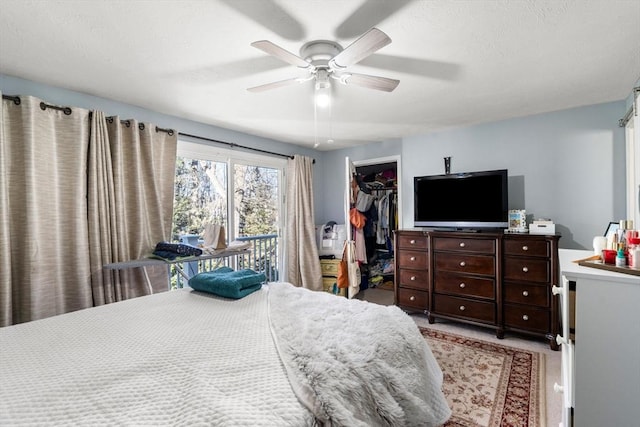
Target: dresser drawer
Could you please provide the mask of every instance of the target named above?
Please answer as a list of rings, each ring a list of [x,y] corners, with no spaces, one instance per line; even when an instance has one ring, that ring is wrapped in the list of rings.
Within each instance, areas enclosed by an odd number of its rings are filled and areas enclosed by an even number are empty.
[[[481,239],[459,238],[451,238],[435,237],[433,240],[433,250],[452,251],[479,252],[486,254],[495,254],[496,245],[494,239]]]
[[[495,257],[491,256],[477,255],[472,255],[445,253],[435,253],[435,268],[437,273],[444,270],[462,273],[467,273],[495,276]]]
[[[426,252],[422,251],[414,251],[404,250],[398,253],[397,252],[398,263],[398,267],[403,268],[410,268],[422,270],[428,270],[428,256]]]
[[[399,281],[398,285],[407,287],[416,288],[421,288],[427,290],[429,281],[429,274],[428,270],[422,270],[400,269],[399,272]]]
[[[403,234],[396,235],[398,248],[403,249],[407,249],[428,250],[428,237],[421,233]]]
[[[503,287],[504,291],[504,300],[508,303],[517,303],[545,307],[549,307],[549,287],[544,285],[535,285],[523,283],[517,283],[505,282]]]
[[[453,294],[463,296],[471,296],[491,299],[495,300],[495,280],[491,278],[472,277],[450,272],[436,271],[434,281],[434,291],[440,293]]]
[[[411,289],[403,288],[398,288],[398,305],[401,306],[409,307],[421,310],[421,311],[428,310],[429,306],[429,295],[427,291],[423,291]]]
[[[496,316],[494,303],[474,300],[457,297],[434,294],[434,301],[433,312],[436,314],[449,315],[482,322],[487,323],[495,323]]]
[[[550,323],[548,310],[528,306],[505,304],[504,309],[504,318],[505,326],[534,332],[548,332]]]
[[[321,267],[321,271],[323,276],[337,276],[338,272],[338,268],[340,261],[339,259],[324,259],[320,261]]]
[[[550,271],[550,264],[548,260],[544,259],[506,257],[504,263],[504,276],[505,280],[538,282],[545,283],[549,282],[551,278]]]
[[[518,239],[509,240],[511,239],[504,239],[504,251],[506,255],[515,255],[543,257],[549,257],[551,248],[550,246],[550,242],[543,240],[531,241]]]

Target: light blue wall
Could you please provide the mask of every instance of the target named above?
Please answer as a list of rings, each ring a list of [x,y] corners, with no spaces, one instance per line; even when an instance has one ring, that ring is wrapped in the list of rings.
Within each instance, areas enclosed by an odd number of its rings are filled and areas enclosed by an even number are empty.
[[[505,168],[509,170],[510,208],[527,209],[528,216],[550,218],[556,222],[558,231],[562,233],[561,247],[590,249],[593,235],[601,234],[609,221],[621,219],[625,216],[625,153],[624,132],[617,123],[626,111],[626,101],[602,104],[416,136],[341,150],[322,152],[166,115],[130,105],[0,74],[0,91],[10,95],[32,95],[56,104],[103,110],[108,114],[150,122],[184,132],[286,154],[300,154],[316,158],[314,177],[315,222],[319,224],[332,220],[342,222],[344,189],[344,157],[348,156],[354,161],[401,155],[403,196],[401,212],[405,229],[413,226],[413,177],[417,175],[439,174],[444,172],[443,157],[452,157],[452,172]]]
[[[326,220],[338,217],[343,194],[333,194],[338,185],[337,178],[344,175],[344,155],[360,159],[374,158],[394,154],[401,154],[403,197],[401,208],[404,229],[413,227],[413,176],[445,173],[443,157],[451,157],[451,172],[488,170],[505,168],[509,170],[509,197],[511,209],[526,209],[529,218],[551,218],[562,235],[560,247],[590,249],[593,236],[603,233],[609,221],[622,219],[625,214],[625,150],[624,133],[617,122],[625,113],[625,101],[620,101],[543,114],[404,138],[400,143],[372,144],[353,150],[341,150],[330,153],[324,163],[325,189],[333,195],[325,201],[324,213],[316,215]]]

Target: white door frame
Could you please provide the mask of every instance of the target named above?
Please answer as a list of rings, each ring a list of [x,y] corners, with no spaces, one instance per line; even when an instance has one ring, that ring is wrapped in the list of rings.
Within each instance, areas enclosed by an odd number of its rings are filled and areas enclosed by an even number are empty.
[[[640,117],[637,112],[640,107],[640,97],[635,97],[632,109],[632,115],[626,124],[625,128],[626,150],[627,196],[627,209],[626,218],[634,220],[634,229],[640,228]]]

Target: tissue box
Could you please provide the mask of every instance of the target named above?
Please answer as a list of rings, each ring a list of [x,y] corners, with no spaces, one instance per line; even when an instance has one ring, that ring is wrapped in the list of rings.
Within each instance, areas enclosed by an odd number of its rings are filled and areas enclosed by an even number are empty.
[[[529,234],[538,234],[551,235],[555,234],[555,223],[536,223],[535,221],[529,225]]]

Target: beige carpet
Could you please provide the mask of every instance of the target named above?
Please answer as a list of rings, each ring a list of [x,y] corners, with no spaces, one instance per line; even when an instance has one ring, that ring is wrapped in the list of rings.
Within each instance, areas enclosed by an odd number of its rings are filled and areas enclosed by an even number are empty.
[[[510,426],[536,427],[545,425],[544,355],[537,352],[499,345],[462,336],[425,328],[420,328],[444,374],[443,390],[452,411],[452,416],[445,426],[450,427],[487,427]]]

